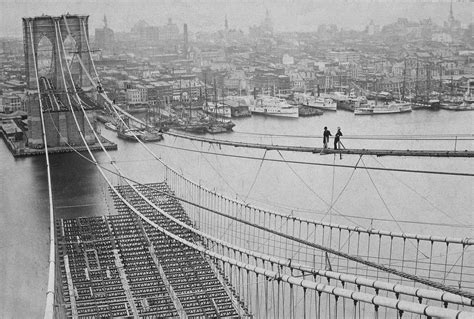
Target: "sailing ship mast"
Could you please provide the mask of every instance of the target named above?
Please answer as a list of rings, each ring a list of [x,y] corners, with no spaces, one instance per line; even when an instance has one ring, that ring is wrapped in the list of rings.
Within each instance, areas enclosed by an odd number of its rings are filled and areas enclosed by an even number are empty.
[[[418,58],[416,61],[416,70],[415,87],[415,99],[417,99],[418,95],[418,81],[419,69]]]
[[[406,84],[406,60],[405,58],[404,63],[403,76],[403,80],[402,95],[401,100],[404,100],[405,96]]]

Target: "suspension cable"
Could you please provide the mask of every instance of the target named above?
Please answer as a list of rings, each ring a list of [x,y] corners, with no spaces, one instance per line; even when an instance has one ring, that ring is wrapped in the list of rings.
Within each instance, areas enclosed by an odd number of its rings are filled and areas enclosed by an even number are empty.
[[[48,282],[46,296],[46,305],[44,315],[44,319],[50,319],[54,318],[54,308],[55,286],[55,267],[56,263],[55,258],[55,233],[54,214],[52,190],[51,174],[48,145],[45,128],[42,99],[41,94],[38,73],[32,26],[30,21],[28,21],[29,31],[34,67],[34,71],[37,88],[40,115],[42,131],[42,139],[44,144],[47,174],[48,192],[50,226],[50,232],[49,239],[50,243],[49,262],[49,269]]]

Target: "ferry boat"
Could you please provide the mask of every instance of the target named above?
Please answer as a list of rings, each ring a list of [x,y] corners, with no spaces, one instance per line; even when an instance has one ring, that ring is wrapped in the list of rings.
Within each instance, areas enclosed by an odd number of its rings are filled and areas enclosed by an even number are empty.
[[[337,107],[337,103],[332,99],[326,97],[326,98],[319,96],[314,96],[307,94],[301,93],[299,94],[295,94],[294,101],[305,106],[314,108],[326,111],[336,111]]]
[[[286,100],[280,98],[268,96],[258,96],[255,101],[253,105],[250,106],[250,110],[252,113],[273,116],[283,117],[298,118],[299,114],[299,110],[297,106],[290,105]]]
[[[410,112],[412,111],[411,103],[406,102],[385,102],[381,104],[370,103],[354,109],[354,115],[365,115],[386,114]]]

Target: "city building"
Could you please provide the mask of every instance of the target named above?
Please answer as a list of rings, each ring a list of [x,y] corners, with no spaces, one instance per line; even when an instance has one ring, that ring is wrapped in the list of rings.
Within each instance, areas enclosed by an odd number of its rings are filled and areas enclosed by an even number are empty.
[[[102,28],[96,28],[95,31],[95,45],[99,48],[105,50],[112,50],[114,45],[115,40],[114,37],[114,31],[108,27],[107,23],[107,19],[105,15],[104,16],[104,27]]]

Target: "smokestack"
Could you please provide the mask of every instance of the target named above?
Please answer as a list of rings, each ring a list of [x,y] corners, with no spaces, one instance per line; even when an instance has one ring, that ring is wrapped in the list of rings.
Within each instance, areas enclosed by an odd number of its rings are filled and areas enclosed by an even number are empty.
[[[184,58],[187,59],[188,59],[188,31],[187,24],[185,23],[183,28],[184,38],[184,49],[183,47],[184,53]]]

